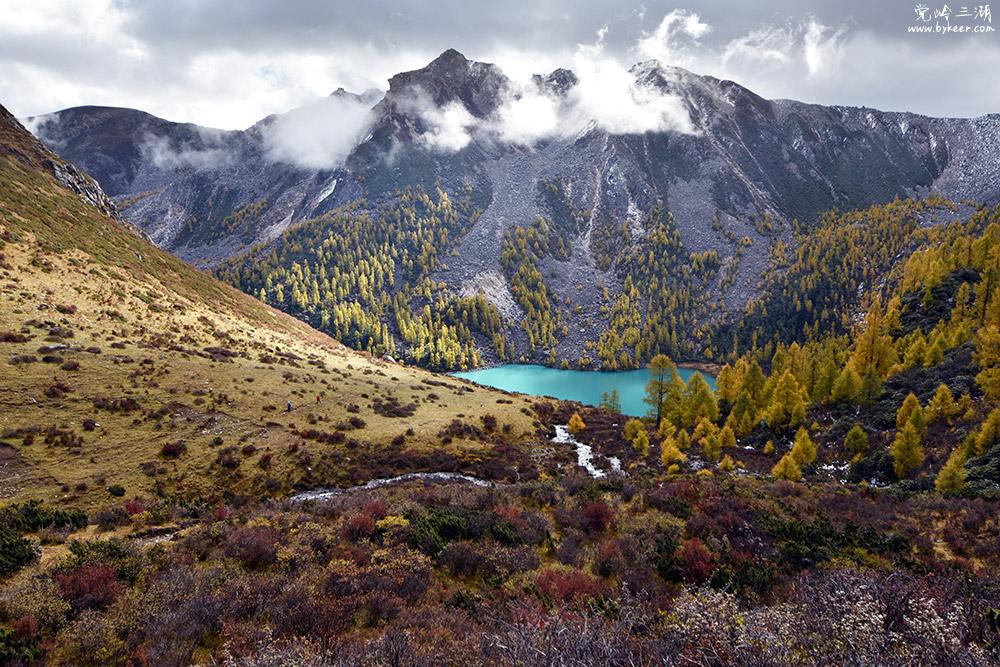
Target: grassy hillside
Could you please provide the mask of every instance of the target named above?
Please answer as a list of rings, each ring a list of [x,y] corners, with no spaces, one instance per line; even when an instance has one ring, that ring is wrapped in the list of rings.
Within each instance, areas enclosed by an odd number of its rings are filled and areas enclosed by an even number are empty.
[[[295,485],[335,484],[368,479],[372,474],[422,468],[410,452],[432,453],[444,467],[473,471],[487,464],[497,443],[522,441],[533,429],[524,400],[478,388],[350,351],[328,337],[163,253],[84,203],[52,177],[45,163],[53,158],[8,117],[0,122],[0,278],[0,448],[4,461],[0,491],[8,499],[39,498],[88,508],[109,501],[109,488],[122,486],[126,493],[193,497],[235,493],[255,497],[288,494]],[[466,436],[438,434],[467,413],[472,424]],[[494,432],[486,433],[478,416],[488,411],[498,419]]]

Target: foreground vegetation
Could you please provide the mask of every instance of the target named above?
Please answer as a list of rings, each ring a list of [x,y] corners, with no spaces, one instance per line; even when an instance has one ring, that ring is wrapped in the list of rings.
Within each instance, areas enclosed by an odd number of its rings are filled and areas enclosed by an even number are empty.
[[[599,409],[497,392],[395,362],[389,352],[437,369],[473,364],[485,344],[499,357],[512,353],[496,313],[482,296],[457,300],[429,278],[454,238],[475,221],[473,201],[412,191],[382,210],[340,212],[287,233],[273,255],[257,254],[257,268],[231,265],[229,279],[345,337],[361,354],[179,262],[79,201],[48,174],[48,155],[10,120],[0,116],[0,315],[0,495],[0,660],[10,664],[487,664],[792,665],[994,664],[1000,657],[1000,332],[1000,209],[982,209],[952,223],[952,204],[934,199],[827,216],[806,229],[794,254],[776,244],[762,294],[741,320],[700,323],[699,294],[721,276],[718,256],[685,254],[666,210],[653,211],[632,255],[628,228],[600,218],[591,241],[603,267],[622,272],[623,293],[607,297],[609,328],[592,349],[605,368],[650,363],[647,419],[625,419],[610,394]],[[500,262],[527,316],[522,325],[532,353],[549,356],[568,318],[537,268],[542,257],[568,258],[590,213],[572,210],[558,182],[539,188],[552,218],[511,230]],[[571,444],[552,442],[556,425],[594,449],[598,469],[620,460],[623,473],[585,478]],[[421,470],[459,472],[479,479],[453,483],[399,482],[372,490],[356,484]],[[699,374],[681,383],[670,356],[720,363],[714,392]],[[328,485],[341,489],[322,500],[294,499],[297,490]]]
[[[403,485],[377,492],[354,491],[323,502],[250,506],[135,503],[102,540],[77,540],[52,530],[48,540],[70,540],[62,558],[23,571],[5,583],[2,598],[11,624],[4,643],[8,656],[43,657],[52,664],[136,664],[183,665],[215,661],[238,665],[301,664],[554,664],[989,664],[997,658],[1000,585],[995,577],[1000,540],[996,501],[969,501],[737,478],[680,480],[611,478],[600,482],[571,476],[488,487]],[[173,541],[125,538],[122,531],[153,536],[150,525],[161,525]]]

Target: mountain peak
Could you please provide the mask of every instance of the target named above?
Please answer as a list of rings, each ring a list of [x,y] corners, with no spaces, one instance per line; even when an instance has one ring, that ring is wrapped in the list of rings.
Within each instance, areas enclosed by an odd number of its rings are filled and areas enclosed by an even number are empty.
[[[720,80],[712,76],[700,75],[678,66],[666,64],[658,60],[647,60],[634,65],[630,70],[638,84],[655,88],[686,100],[693,107],[698,109],[713,108],[719,111],[736,109],[741,110],[752,109],[757,113],[773,120],[775,116],[772,103],[741,85],[729,80]]]
[[[579,79],[573,71],[563,68],[558,68],[546,76],[537,74],[533,75],[532,80],[538,88],[547,92],[562,96],[579,83]]]
[[[342,87],[340,87],[328,96],[330,98],[342,100],[354,101],[365,104],[374,104],[383,96],[384,92],[373,87],[366,90],[360,94],[349,91]]]
[[[471,62],[461,53],[452,47],[446,50],[431,63],[432,66],[437,63],[445,64],[454,62],[455,63],[466,63]]]
[[[389,81],[390,88],[387,97],[398,99],[419,91],[429,97],[428,101],[438,107],[443,107],[452,102],[461,102],[472,115],[478,118],[486,118],[499,106],[502,92],[509,86],[509,80],[495,64],[469,60],[455,49],[448,49],[424,68],[394,75]]]

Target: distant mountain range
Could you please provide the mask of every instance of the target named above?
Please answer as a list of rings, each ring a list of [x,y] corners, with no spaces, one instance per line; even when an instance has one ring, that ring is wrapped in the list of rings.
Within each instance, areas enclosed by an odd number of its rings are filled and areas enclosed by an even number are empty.
[[[496,65],[471,61],[451,49],[420,70],[394,75],[387,91],[355,95],[342,91],[283,115],[269,116],[244,131],[223,131],[167,121],[136,110],[81,106],[25,121],[58,154],[88,172],[117,201],[125,218],[145,232],[157,245],[190,262],[213,267],[256,244],[273,240],[293,225],[349,205],[365,211],[412,185],[453,194],[463,190],[480,211],[432,277],[456,294],[482,290],[514,328],[520,316],[502,279],[500,261],[505,232],[554,213],[540,186],[557,182],[579,224],[566,232],[571,252],[557,267],[549,258],[540,265],[550,292],[562,300],[578,292],[620,291],[625,278],[620,264],[647,231],[643,222],[657,206],[669,211],[686,253],[716,252],[723,270],[701,284],[702,293],[724,298],[726,310],[739,309],[758,293],[756,278],[768,263],[776,239],[792,245],[791,220],[810,223],[824,210],[862,208],[899,198],[937,193],[956,202],[1000,202],[1000,116],[945,120],[912,114],[764,99],[738,84],[651,61],[635,65],[614,90],[564,69],[535,77],[527,86],[510,80]],[[598,257],[594,238],[608,231],[608,220],[629,229],[627,245]]]
[[[861,207],[903,196],[936,191],[953,200],[1000,200],[1000,117],[941,119],[861,108],[829,107],[761,98],[740,85],[650,61],[632,67],[631,99],[604,101],[622,107],[619,118],[591,118],[576,75],[564,69],[539,77],[526,89],[520,89],[495,65],[470,61],[451,49],[422,69],[394,75],[384,96],[373,90],[360,97],[340,90],[326,99],[282,115],[267,117],[245,131],[223,131],[163,120],[137,110],[80,106],[28,120],[29,127],[58,154],[91,174],[122,206],[126,218],[146,231],[157,244],[189,260],[216,262],[299,221],[360,198],[382,196],[413,183],[441,183],[447,188],[468,183],[485,189],[483,226],[530,222],[539,212],[530,195],[534,181],[562,176],[579,207],[635,220],[660,201],[672,211],[686,244],[696,251],[713,243],[706,233],[715,217],[741,231],[751,214],[807,219],[828,208]],[[267,200],[267,210],[236,222],[231,216],[245,206]]]

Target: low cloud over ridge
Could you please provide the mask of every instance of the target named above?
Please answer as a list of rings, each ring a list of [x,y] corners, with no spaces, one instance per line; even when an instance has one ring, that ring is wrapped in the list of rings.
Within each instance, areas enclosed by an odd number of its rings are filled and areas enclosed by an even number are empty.
[[[285,114],[272,117],[259,124],[269,155],[274,160],[293,164],[308,169],[331,169],[341,166],[349,153],[363,139],[371,120],[371,107],[381,94],[377,91],[371,91],[360,96],[339,90],[332,95],[292,110]]]
[[[453,101],[441,108],[435,107],[421,90],[403,106],[409,111],[417,113],[429,129],[421,138],[429,147],[445,152],[461,150],[475,137],[531,147],[542,140],[572,139],[592,129],[618,134],[657,132],[695,133],[696,129],[682,100],[676,95],[637,81],[636,74],[605,53],[602,31],[595,45],[579,45],[573,59],[573,81],[561,86],[548,86],[540,76],[530,80],[512,81],[497,111],[486,119],[476,119],[460,101]]]

